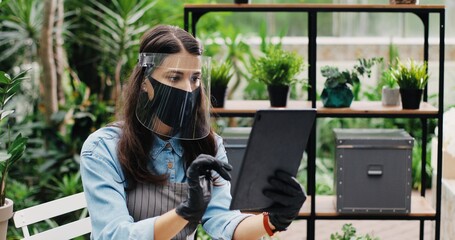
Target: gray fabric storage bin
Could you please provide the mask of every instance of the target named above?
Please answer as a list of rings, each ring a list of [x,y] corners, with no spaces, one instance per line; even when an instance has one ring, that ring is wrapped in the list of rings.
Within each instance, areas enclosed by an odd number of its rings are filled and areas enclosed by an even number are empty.
[[[405,214],[410,212],[412,180],[411,178],[412,168],[412,151],[414,140],[407,132],[401,129],[334,129],[335,139],[336,142],[335,161],[336,170],[334,170],[335,178],[336,204],[337,213],[367,213],[390,214]]]

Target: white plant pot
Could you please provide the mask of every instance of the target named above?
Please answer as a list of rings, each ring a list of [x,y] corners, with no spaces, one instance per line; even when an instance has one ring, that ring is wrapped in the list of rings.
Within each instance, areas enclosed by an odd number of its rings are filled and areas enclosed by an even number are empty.
[[[6,240],[6,236],[8,227],[8,221],[13,215],[13,201],[7,198],[6,197],[5,205],[0,207],[0,240]]]
[[[382,91],[382,105],[385,106],[399,106],[401,101],[400,98],[400,93],[398,88],[383,88]]]

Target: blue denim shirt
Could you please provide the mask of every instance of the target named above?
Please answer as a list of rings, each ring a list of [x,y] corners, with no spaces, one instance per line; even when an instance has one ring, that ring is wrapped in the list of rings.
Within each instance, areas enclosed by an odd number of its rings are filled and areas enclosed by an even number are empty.
[[[124,176],[117,157],[117,145],[121,131],[118,127],[104,127],[91,134],[84,143],[81,152],[81,164],[80,168],[82,180],[92,224],[91,239],[102,239],[111,240],[115,239],[124,240],[154,239],[154,225],[156,217],[134,222],[127,209]],[[212,188],[212,198],[204,215],[202,221],[204,229],[213,239],[232,239],[234,230],[243,219],[249,216],[238,211],[230,211],[229,206],[231,201],[230,188],[230,182],[218,177],[218,183]],[[149,168],[160,174],[169,174],[169,182],[186,182],[182,155],[184,150],[177,139],[172,139],[165,141],[155,136],[153,147],[150,154]],[[222,161],[228,161],[221,137],[216,136],[218,151],[215,157]],[[166,151],[170,146],[173,151]]]

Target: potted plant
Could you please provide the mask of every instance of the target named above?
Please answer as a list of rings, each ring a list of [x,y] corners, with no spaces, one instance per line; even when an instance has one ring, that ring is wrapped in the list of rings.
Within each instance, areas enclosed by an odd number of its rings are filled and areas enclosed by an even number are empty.
[[[385,106],[398,106],[400,103],[400,94],[399,90],[398,85],[394,77],[392,76],[393,68],[390,68],[383,72],[381,76],[381,80],[384,84],[382,90],[382,105]]]
[[[14,110],[6,108],[8,102],[12,99],[19,89],[21,81],[24,79],[25,71],[20,73],[12,78],[4,72],[0,71],[0,175],[0,240],[6,239],[6,236],[8,221],[12,216],[13,210],[13,200],[6,198],[7,175],[10,169],[14,164],[14,163],[20,159],[25,151],[27,139],[20,134],[13,138],[8,120],[10,115],[15,112]]]
[[[392,74],[393,77],[399,86],[401,96],[402,108],[405,109],[419,109],[423,91],[427,84],[428,78],[429,76],[427,72],[427,63],[426,61],[420,64],[411,59],[410,59],[407,65],[398,60],[397,66],[393,69]]]
[[[303,58],[296,53],[282,49],[280,45],[270,45],[264,52],[263,56],[257,58],[253,58],[250,67],[251,75],[252,79],[263,83],[267,86],[270,102],[272,107],[284,107],[287,105],[287,101],[289,94],[290,87],[302,81],[301,79],[297,79],[297,75],[303,71],[305,66]]]
[[[333,234],[330,235],[330,240],[378,240],[380,239],[372,235],[368,234],[362,235],[364,234],[359,234],[357,233],[357,229],[351,224],[353,223],[347,223],[342,226],[342,232],[341,234],[337,232]]]
[[[321,67],[321,75],[327,79],[324,84],[324,88],[321,94],[321,97],[324,107],[334,108],[349,107],[352,102],[354,95],[352,89],[348,85],[355,88],[359,88],[360,81],[359,76],[363,76],[366,74],[369,79],[371,75],[371,68],[374,64],[382,62],[384,58],[375,58],[367,59],[361,58],[363,59],[358,59],[358,64],[354,65],[353,70],[346,70],[340,71],[337,67],[331,66],[325,66]]]
[[[211,102],[212,106],[216,108],[220,108],[224,107],[224,103],[225,101],[228,84],[233,75],[232,70],[231,72],[232,67],[232,63],[229,61],[219,62],[214,60],[212,61],[211,72],[210,90],[211,98]]]

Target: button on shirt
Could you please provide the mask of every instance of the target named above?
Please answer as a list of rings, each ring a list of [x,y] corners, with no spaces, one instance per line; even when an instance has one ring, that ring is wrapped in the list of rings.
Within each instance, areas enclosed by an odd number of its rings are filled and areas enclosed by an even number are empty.
[[[109,240],[116,239],[147,240],[154,239],[154,224],[157,217],[147,219],[135,222],[129,214],[126,204],[126,197],[124,176],[117,157],[117,145],[121,132],[120,128],[112,126],[99,129],[88,137],[81,150],[81,175],[92,224],[91,239],[104,239]],[[204,230],[214,239],[232,239],[234,230],[243,219],[249,216],[238,211],[230,211],[229,206],[231,201],[230,188],[230,183],[219,177],[212,190],[212,197],[202,220]],[[158,174],[168,174],[170,182],[186,182],[182,147],[179,140],[173,139],[166,141],[154,136],[154,143],[150,154],[149,169]],[[218,148],[216,158],[222,161],[228,161],[221,137],[216,136]],[[215,173],[211,174],[215,177],[219,176]]]
[[[184,182],[185,178],[184,165],[182,155],[183,157],[183,149],[179,143],[179,141],[174,139],[170,139],[169,141],[164,141],[158,137],[154,136],[154,144],[151,157],[152,157],[153,161],[148,162],[150,163],[149,169],[155,169],[155,172],[159,174],[168,174],[169,181],[174,182]],[[179,176],[179,178],[176,177]]]

